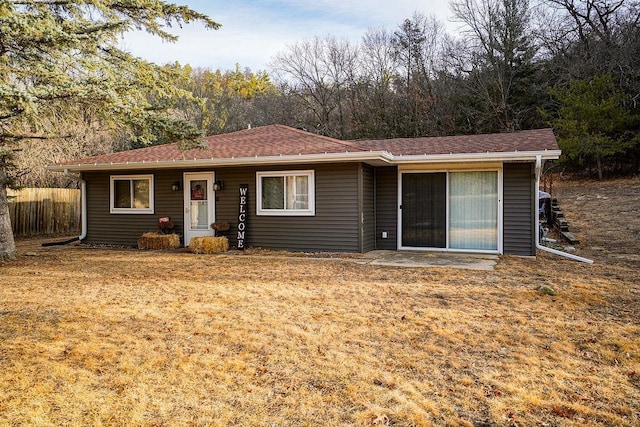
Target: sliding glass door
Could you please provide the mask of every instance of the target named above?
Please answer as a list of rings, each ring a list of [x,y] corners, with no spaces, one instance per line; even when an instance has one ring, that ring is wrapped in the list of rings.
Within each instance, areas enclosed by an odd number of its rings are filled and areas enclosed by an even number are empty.
[[[498,251],[498,204],[498,171],[452,171],[450,172],[416,173],[410,172],[402,173],[401,210],[401,223],[402,229],[400,246],[406,248],[422,248],[489,251]]]

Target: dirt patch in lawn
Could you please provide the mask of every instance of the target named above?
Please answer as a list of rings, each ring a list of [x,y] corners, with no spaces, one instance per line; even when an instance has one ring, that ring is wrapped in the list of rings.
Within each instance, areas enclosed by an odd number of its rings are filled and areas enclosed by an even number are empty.
[[[640,259],[640,178],[619,179],[611,181],[561,180],[556,178],[554,182],[554,196],[558,198],[561,207],[569,223],[570,230],[580,238],[581,242],[576,248],[584,255],[609,264],[619,263],[630,266],[639,266]]]
[[[503,256],[494,271],[392,268],[358,264],[348,259],[295,257],[207,255],[116,249],[31,249],[31,256],[20,256],[16,262],[0,263],[0,425],[130,425],[369,426],[640,425],[640,292],[637,264],[616,254],[632,255],[640,252],[638,239],[612,244],[600,237],[591,212],[619,205],[635,194],[637,211],[637,181],[615,182],[611,186],[636,185],[635,189],[618,199],[579,196],[601,187],[598,183],[561,184],[556,188],[570,225],[583,242],[577,252],[597,260],[590,266],[543,253],[535,260]],[[613,228],[620,237],[629,233]],[[622,226],[634,227],[632,218]]]

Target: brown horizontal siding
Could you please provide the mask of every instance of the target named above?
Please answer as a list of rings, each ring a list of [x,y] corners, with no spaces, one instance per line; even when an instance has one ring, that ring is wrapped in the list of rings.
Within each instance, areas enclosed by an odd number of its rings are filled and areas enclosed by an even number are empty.
[[[363,165],[362,168],[362,220],[363,222],[362,227],[363,231],[362,242],[362,252],[367,252],[375,249],[376,242],[375,237],[376,232],[375,227],[376,218],[375,213],[375,175],[374,170],[371,166]]]
[[[151,173],[154,175],[154,188],[155,208],[153,214],[111,214],[109,202],[110,175],[126,175],[149,174],[149,171],[131,171],[114,173],[104,172],[98,172],[84,173],[83,177],[87,183],[87,233],[86,242],[91,243],[114,244],[136,244],[138,239],[144,232],[157,231],[158,218],[169,216],[174,223],[176,232],[182,234],[183,210],[183,191],[171,192],[171,184],[177,181],[182,182],[182,172],[175,170],[164,170]]]
[[[227,220],[231,227],[228,233],[232,247],[237,245],[237,234],[239,191],[239,184],[249,184],[246,246],[305,251],[340,251],[355,252],[359,250],[358,229],[358,164],[341,164],[336,165],[303,165],[279,167],[247,168],[219,168],[214,170],[215,178],[223,181],[224,189],[216,193],[216,220]],[[144,214],[126,215],[109,213],[109,172],[85,173],[87,183],[88,231],[86,241],[90,243],[121,244],[136,244],[138,237],[145,232],[155,230],[159,217],[169,216],[176,225],[176,232],[183,234],[183,191],[171,192],[171,184],[176,181],[182,182],[183,170],[163,170],[153,172],[155,193],[155,214]],[[315,169],[316,216],[256,216],[256,171],[292,170]],[[149,174],[149,171],[130,171],[119,175]],[[198,170],[186,170],[193,173]]]
[[[376,239],[376,249],[397,250],[397,202],[398,198],[397,189],[397,181],[398,171],[397,167],[380,167],[376,168],[376,227],[375,231]],[[388,239],[382,239],[382,231],[388,232]]]
[[[535,255],[534,216],[533,208],[535,193],[533,181],[533,163],[505,163],[503,171],[503,254],[527,256]]]
[[[218,193],[216,201],[216,220],[227,220],[231,226],[228,236],[232,246],[237,245],[237,222],[240,184],[249,184],[247,227],[245,238],[245,246],[302,251],[344,251],[353,252],[358,251],[357,193],[358,164],[340,164],[338,165],[305,165],[252,168],[216,168],[216,178],[224,181],[224,190]],[[315,198],[316,216],[256,216],[256,171],[296,170],[315,170]]]

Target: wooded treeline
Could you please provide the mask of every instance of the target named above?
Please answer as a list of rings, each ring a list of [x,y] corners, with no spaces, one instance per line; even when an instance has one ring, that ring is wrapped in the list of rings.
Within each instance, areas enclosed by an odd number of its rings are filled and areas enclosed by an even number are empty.
[[[637,174],[640,170],[640,0],[601,1],[591,0],[453,0],[450,7],[459,30],[455,35],[446,31],[443,23],[417,12],[395,28],[370,29],[357,44],[330,35],[289,45],[272,59],[267,71],[201,69],[175,63],[163,66],[163,75],[184,92],[173,94],[148,93],[152,104],[163,104],[177,118],[191,122],[206,136],[268,124],[279,123],[342,139],[368,139],[501,132],[553,126],[563,151],[563,168],[583,174]],[[139,146],[131,136],[87,112],[70,125],[78,131],[63,144],[23,144],[22,168],[32,171],[19,179],[22,185],[56,185],[55,178],[37,172],[38,150],[48,157],[47,162]],[[158,128],[156,143],[173,142]]]

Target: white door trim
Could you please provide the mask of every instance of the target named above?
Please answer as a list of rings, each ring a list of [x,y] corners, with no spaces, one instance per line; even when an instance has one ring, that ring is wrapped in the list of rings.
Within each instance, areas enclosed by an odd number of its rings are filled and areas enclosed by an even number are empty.
[[[213,236],[213,230],[208,226],[215,221],[215,193],[213,190],[213,184],[215,181],[215,172],[183,172],[183,196],[184,214],[183,218],[184,244],[185,247],[189,246],[190,240],[194,237]],[[206,196],[208,213],[207,229],[191,230],[191,187],[190,182],[195,180],[207,180]]]
[[[398,168],[397,181],[397,250],[418,251],[449,252],[503,254],[503,169],[501,164],[499,167],[492,165],[479,165],[476,167],[466,167],[448,168],[444,169],[438,168],[410,167]],[[498,217],[497,250],[451,249],[449,246],[449,172],[472,172],[474,171],[493,171],[497,172],[498,188],[498,203],[497,210]],[[447,173],[446,184],[446,194],[447,198],[446,215],[446,248],[441,248],[420,247],[402,246],[402,240],[402,176],[405,173],[436,173],[443,172]]]

